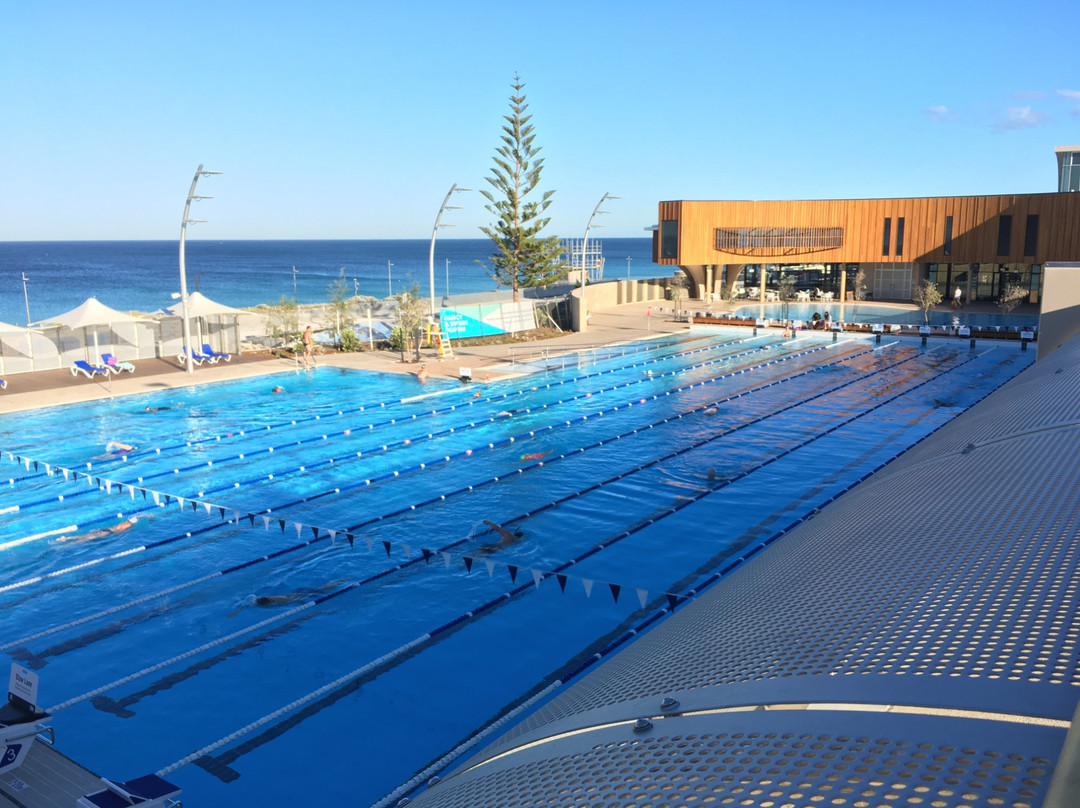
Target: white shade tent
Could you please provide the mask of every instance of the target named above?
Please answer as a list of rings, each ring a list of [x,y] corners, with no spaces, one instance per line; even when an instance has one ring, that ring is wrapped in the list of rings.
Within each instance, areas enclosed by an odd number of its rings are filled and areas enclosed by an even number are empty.
[[[114,326],[124,324],[137,324],[151,322],[144,318],[137,317],[111,308],[101,303],[94,297],[90,297],[79,306],[72,310],[42,319],[38,325],[57,325],[71,330],[84,329],[83,345],[86,350],[87,360],[94,364],[100,364],[100,350],[98,332],[98,328],[107,328],[112,332]],[[93,329],[94,357],[91,359],[87,337],[89,329]],[[109,348],[114,344],[110,341]]]
[[[0,373],[7,373],[3,343],[7,342],[14,345],[16,340],[25,340],[26,350],[20,351],[23,355],[32,360],[32,345],[30,337],[36,332],[24,327],[0,321]]]
[[[210,317],[234,315],[246,315],[254,313],[221,304],[196,291],[188,295],[187,311],[189,319],[195,319],[197,323],[197,333],[196,348],[200,348],[203,341],[203,321]],[[167,308],[168,313],[178,316],[183,316],[183,307],[181,302]],[[218,345],[217,350],[223,350],[224,346]]]

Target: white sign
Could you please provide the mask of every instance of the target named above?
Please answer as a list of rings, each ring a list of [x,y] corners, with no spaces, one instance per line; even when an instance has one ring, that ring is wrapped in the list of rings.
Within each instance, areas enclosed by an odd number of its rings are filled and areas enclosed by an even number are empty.
[[[919,326],[919,335],[927,335],[931,334],[931,327],[927,325]]]
[[[1030,330],[1022,330],[1019,337],[1023,340],[1034,340],[1034,331]]]
[[[961,326],[958,330],[958,335],[962,337],[970,336],[970,327],[965,326]]]
[[[872,333],[883,333],[884,329],[883,324],[874,324],[872,327]]]
[[[38,676],[35,672],[12,662],[9,683],[9,694],[14,695],[33,706],[37,705]]]

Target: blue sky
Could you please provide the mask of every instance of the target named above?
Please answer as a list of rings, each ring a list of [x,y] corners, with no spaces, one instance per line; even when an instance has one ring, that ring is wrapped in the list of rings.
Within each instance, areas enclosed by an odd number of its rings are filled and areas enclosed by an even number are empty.
[[[1080,143],[1080,57],[1075,49],[1075,2],[736,2],[404,2],[70,2],[4,0],[0,38],[0,153],[4,162],[0,215],[0,240],[176,239],[185,197],[197,164],[226,173],[201,180],[198,192],[216,197],[198,204],[193,215],[210,220],[189,232],[192,238],[427,238],[450,185],[485,188],[516,72],[522,77],[545,167],[541,188],[555,191],[548,234],[580,237],[595,205],[606,191],[616,195],[594,236],[644,236],[661,200],[834,198],[1046,192],[1056,190],[1053,146]],[[457,195],[440,237],[476,238],[493,219],[476,192]]]

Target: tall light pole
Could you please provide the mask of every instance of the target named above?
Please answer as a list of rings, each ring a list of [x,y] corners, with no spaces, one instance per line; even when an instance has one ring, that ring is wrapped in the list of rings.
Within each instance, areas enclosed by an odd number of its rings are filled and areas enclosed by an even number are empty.
[[[457,187],[455,183],[448,192],[437,215],[433,229],[429,252],[429,315],[433,320],[435,315],[434,272],[434,252],[437,233],[440,227],[447,227],[452,225],[441,225],[440,221],[444,211],[460,209],[460,207],[448,205],[453,193],[459,192],[470,191],[471,189]]]
[[[26,307],[26,313],[27,327],[29,327],[31,322],[30,317],[30,313],[28,299],[27,285],[28,279],[24,271],[21,276],[24,292],[24,299]]]
[[[192,349],[190,343],[190,323],[188,311],[188,296],[186,284],[186,266],[185,261],[186,229],[188,224],[201,223],[207,220],[190,219],[189,214],[191,202],[211,198],[207,196],[196,196],[195,191],[199,177],[207,175],[218,175],[223,172],[204,170],[203,164],[199,164],[192,181],[185,204],[181,228],[179,246],[179,262],[182,328],[185,357],[186,372],[190,374],[194,372]]]
[[[628,256],[626,260],[627,260],[627,280],[631,279],[630,278],[630,266],[632,259],[632,258]]]
[[[392,278],[391,271],[392,263],[389,261],[387,261],[388,269],[388,297],[392,297]]]
[[[297,271],[295,265],[292,268],[292,274],[294,290],[294,303],[298,304],[297,285]]]
[[[594,209],[590,217],[586,228],[581,247],[582,255],[581,265],[582,273],[581,281],[582,321],[582,325],[587,327],[587,310],[586,297],[587,269],[585,265],[589,233],[593,225],[593,221],[598,214],[606,214],[608,211],[601,210],[603,203],[610,199],[620,199],[621,197],[611,195],[610,193],[605,193]]]
[[[449,263],[451,263],[449,259],[445,259],[446,266],[445,267],[445,287],[444,296],[448,298],[449,296]]]

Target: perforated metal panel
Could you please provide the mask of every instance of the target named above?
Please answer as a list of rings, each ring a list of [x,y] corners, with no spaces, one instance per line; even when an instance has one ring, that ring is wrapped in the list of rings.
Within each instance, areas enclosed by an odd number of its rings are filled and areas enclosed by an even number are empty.
[[[1063,740],[1064,729],[932,714],[936,708],[1023,715],[1068,722],[1080,697],[1080,378],[1080,346],[1070,343],[761,553],[476,756],[456,775],[420,797],[422,805],[852,805],[1037,805]],[[930,708],[925,716],[785,710],[665,717],[646,738],[600,727],[658,714],[663,697],[678,698],[678,712],[830,702]],[[596,740],[610,730],[619,740]]]

